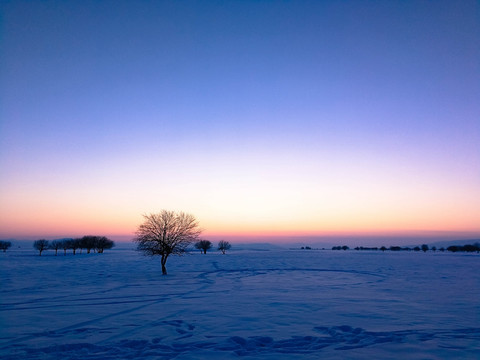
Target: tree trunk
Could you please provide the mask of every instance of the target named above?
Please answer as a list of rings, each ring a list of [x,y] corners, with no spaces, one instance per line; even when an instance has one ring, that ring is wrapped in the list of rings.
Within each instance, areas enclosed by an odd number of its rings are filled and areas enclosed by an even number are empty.
[[[166,264],[167,256],[162,255],[161,261],[162,269],[162,273],[163,275],[167,275],[167,272],[165,264]]]
[[[57,256],[57,253],[58,249],[55,249],[55,256]]]
[[[207,252],[207,250],[205,249],[203,251],[205,255]]]

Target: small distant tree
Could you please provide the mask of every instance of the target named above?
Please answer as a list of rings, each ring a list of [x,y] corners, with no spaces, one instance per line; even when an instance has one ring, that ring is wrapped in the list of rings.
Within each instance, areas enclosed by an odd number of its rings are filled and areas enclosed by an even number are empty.
[[[222,252],[222,254],[226,254],[224,253],[231,248],[231,244],[227,241],[223,240],[221,240],[218,245],[218,250]]]
[[[33,247],[37,250],[39,251],[39,255],[40,257],[43,251],[48,249],[49,245],[49,244],[48,240],[42,239],[40,240],[38,240],[34,241]]]
[[[73,239],[63,239],[61,242],[61,247],[64,251],[64,256],[66,256],[66,254],[67,250],[72,248]]]
[[[200,240],[195,244],[195,248],[199,250],[203,251],[204,254],[206,254],[208,250],[212,248],[212,243],[208,240]]]
[[[420,247],[416,246],[413,248],[413,250],[418,252],[419,251],[421,250]]]
[[[75,238],[77,239],[72,239],[70,242],[70,248],[72,249],[73,253],[73,255],[76,255],[76,250],[80,248],[81,248],[81,239],[79,238]]]
[[[115,246],[115,242],[109,239],[104,236],[101,237],[97,237],[97,239],[95,245],[96,249],[98,253],[103,253],[105,249],[110,249]]]
[[[421,245],[421,250],[424,252],[428,251],[429,249],[428,245],[424,244]]]
[[[138,228],[136,232],[136,236],[133,241],[137,243],[137,250],[144,252],[145,255],[155,256],[156,255],[161,256],[162,275],[167,275],[166,262],[168,258],[171,254],[182,255],[188,246],[196,241],[201,233],[198,222],[194,216],[186,213],[163,210],[159,213],[155,214],[144,215],[144,221]]]
[[[9,241],[0,241],[0,250],[3,250],[1,251],[6,252],[7,249],[11,247],[11,242]]]
[[[435,251],[437,250],[435,246],[432,246],[431,249],[433,252],[437,252]]]
[[[83,236],[80,240],[80,248],[85,249],[87,250],[87,254],[91,254],[90,253],[93,248],[94,250],[96,246],[97,236],[87,235],[88,236]]]
[[[342,250],[344,250],[344,251],[349,249],[349,247],[345,245],[343,247],[342,245]]]
[[[62,245],[62,240],[54,240],[50,242],[49,247],[51,249],[55,250],[55,256],[57,256],[58,249],[60,249]]]
[[[383,252],[387,250],[388,249],[384,246],[383,246],[379,249]]]
[[[439,250],[439,251],[444,252],[445,250],[444,246],[443,248],[442,246]]]

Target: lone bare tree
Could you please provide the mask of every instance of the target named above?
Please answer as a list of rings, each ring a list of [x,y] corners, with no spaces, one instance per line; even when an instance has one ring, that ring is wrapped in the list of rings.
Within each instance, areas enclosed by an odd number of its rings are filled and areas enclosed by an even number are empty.
[[[222,240],[218,242],[218,250],[222,252],[222,254],[226,254],[224,253],[231,248],[231,244],[228,241]]]
[[[152,256],[157,255],[161,256],[162,274],[167,275],[166,264],[168,256],[172,254],[176,255],[180,255],[184,253],[187,246],[197,240],[201,232],[198,222],[193,215],[188,214],[181,212],[163,210],[159,213],[155,214],[143,215],[144,221],[138,228],[136,232],[136,237],[132,240],[137,243],[137,250],[144,252],[144,254]]]
[[[49,245],[49,244],[48,240],[42,239],[40,240],[36,240],[33,245],[33,247],[39,251],[39,255],[40,257],[43,251],[48,249]]]
[[[195,248],[202,251],[205,255],[206,254],[208,250],[212,248],[212,243],[208,240],[200,240],[195,244]]]

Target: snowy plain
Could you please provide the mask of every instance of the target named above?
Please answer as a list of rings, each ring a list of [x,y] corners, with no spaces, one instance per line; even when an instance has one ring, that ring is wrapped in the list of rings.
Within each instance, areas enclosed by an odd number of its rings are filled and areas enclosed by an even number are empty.
[[[253,251],[231,251],[224,255],[213,251],[204,256],[198,252],[179,257],[170,257],[166,265],[170,275],[162,276],[159,259],[146,257],[131,249],[118,247],[102,254],[53,255],[51,250],[38,257],[33,250],[12,249],[0,255],[1,282],[0,315],[0,358],[7,359],[362,359],[480,359],[480,254],[443,253],[295,250]]]

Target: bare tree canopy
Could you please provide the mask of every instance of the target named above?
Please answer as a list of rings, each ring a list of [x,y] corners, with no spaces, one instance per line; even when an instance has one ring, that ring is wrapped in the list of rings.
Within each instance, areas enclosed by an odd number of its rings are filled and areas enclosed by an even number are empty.
[[[110,249],[115,246],[115,245],[114,241],[111,240],[104,236],[98,237],[97,238],[95,244],[96,249],[98,253],[103,253],[105,249]]]
[[[195,248],[200,250],[205,254],[207,253],[207,249],[208,250],[212,247],[212,243],[208,240],[200,240],[195,244]]]
[[[138,227],[134,241],[138,244],[136,249],[143,252],[147,255],[161,255],[162,272],[165,276],[167,273],[165,264],[169,255],[174,254],[183,254],[187,246],[197,240],[201,232],[198,222],[193,215],[188,214],[181,212],[162,210],[160,213],[144,215],[144,222]]]
[[[48,249],[49,245],[49,244],[48,240],[42,239],[40,240],[38,240],[34,241],[33,247],[39,251],[39,255],[40,257],[43,251]]]
[[[226,254],[224,253],[231,248],[231,244],[228,241],[222,240],[218,243],[218,250],[222,252],[222,254]]]
[[[59,250],[62,246],[62,240],[54,240],[49,243],[49,248],[55,250],[55,256],[57,256],[58,248]]]

